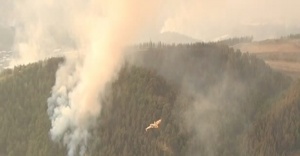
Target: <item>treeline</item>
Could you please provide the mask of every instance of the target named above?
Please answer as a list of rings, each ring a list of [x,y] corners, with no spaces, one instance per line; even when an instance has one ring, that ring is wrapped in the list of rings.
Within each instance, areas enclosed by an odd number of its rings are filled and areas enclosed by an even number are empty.
[[[272,39],[268,39],[260,41],[257,41],[258,44],[267,44],[265,43],[271,44],[285,42],[289,42],[291,40],[296,40],[300,39],[300,34],[289,34],[291,35],[284,36],[277,38]]]
[[[126,62],[120,72],[117,80],[113,82],[107,96],[103,101],[103,108],[96,127],[91,132],[92,136],[88,144],[87,155],[127,156],[138,155],[148,156],[159,155],[169,156],[200,155],[223,156],[255,155],[265,150],[266,155],[274,153],[268,152],[269,148],[258,148],[254,142],[263,142],[265,147],[273,145],[268,137],[256,137],[257,133],[268,133],[258,126],[269,121],[268,112],[281,109],[279,99],[283,93],[290,85],[291,79],[279,73],[274,71],[261,60],[252,55],[235,51],[227,46],[213,43],[182,44],[174,45],[146,43],[126,50]],[[53,143],[49,138],[50,121],[47,115],[47,99],[50,95],[51,88],[55,81],[55,73],[62,59],[58,58],[47,60],[25,66],[19,66],[12,70],[5,70],[0,76],[0,126],[0,154],[12,156],[27,155],[33,156],[48,155],[66,155],[65,147],[60,144]],[[287,124],[291,125],[299,123],[294,116],[297,116],[297,112],[290,112],[296,109],[287,109],[286,113],[295,114],[287,119],[285,114],[271,118],[284,121],[277,125],[270,125],[267,130],[277,131],[281,134],[287,134],[286,142],[294,140],[292,144],[275,144],[280,154],[296,150],[299,146],[298,138],[293,139],[295,128],[292,133],[281,124]],[[161,118],[162,122],[159,129],[152,129],[146,132],[145,129],[150,123]],[[291,95],[288,91],[285,95]]]
[[[300,34],[290,34],[290,35],[282,37],[280,38],[283,39],[300,39]]]
[[[247,36],[243,37],[235,37],[221,40],[216,42],[217,44],[221,44],[231,46],[242,43],[249,43],[253,41],[253,37],[251,36]]]

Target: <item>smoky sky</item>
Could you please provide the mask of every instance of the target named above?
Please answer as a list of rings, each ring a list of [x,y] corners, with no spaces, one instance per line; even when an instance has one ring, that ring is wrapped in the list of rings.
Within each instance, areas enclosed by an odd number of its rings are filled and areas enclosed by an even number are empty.
[[[161,6],[158,15],[157,20],[153,20],[151,24],[144,28],[144,30],[140,36],[148,38],[151,38],[151,35],[161,32],[175,32],[190,36],[204,41],[213,40],[224,37],[253,36],[255,40],[259,40],[269,38],[278,37],[300,32],[300,10],[298,9],[300,5],[300,1],[296,0],[232,0],[166,0]],[[0,24],[10,26],[16,23],[15,18],[18,13],[11,11],[15,8],[14,3],[19,0],[12,1],[0,0]]]
[[[270,38],[293,33],[299,33],[300,23],[299,9],[300,1],[294,0],[241,0],[190,0],[186,1],[180,0],[175,0],[173,10],[169,13],[169,17],[165,19],[161,31],[172,31],[181,33],[204,40],[213,40],[223,36],[237,36],[252,35],[256,39]]]

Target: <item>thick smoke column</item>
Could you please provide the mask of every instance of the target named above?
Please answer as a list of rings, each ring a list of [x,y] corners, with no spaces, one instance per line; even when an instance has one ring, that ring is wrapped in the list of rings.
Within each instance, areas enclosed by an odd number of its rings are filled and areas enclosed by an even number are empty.
[[[67,57],[66,63],[59,68],[56,77],[56,83],[52,91],[52,95],[48,100],[48,111],[52,124],[50,132],[52,139],[57,141],[61,140],[68,146],[68,155],[73,156],[79,151],[81,156],[85,153],[87,141],[89,136],[89,131],[93,126],[101,111],[101,99],[109,82],[113,80],[117,75],[118,71],[122,64],[122,49],[134,36],[147,19],[150,19],[149,15],[154,11],[154,5],[157,5],[157,1],[155,2],[136,0],[118,0],[100,1],[92,0],[85,3],[76,0],[74,3],[79,2],[83,3],[86,10],[82,10],[82,14],[75,18],[72,26],[75,33],[78,48],[76,51],[83,57]]]

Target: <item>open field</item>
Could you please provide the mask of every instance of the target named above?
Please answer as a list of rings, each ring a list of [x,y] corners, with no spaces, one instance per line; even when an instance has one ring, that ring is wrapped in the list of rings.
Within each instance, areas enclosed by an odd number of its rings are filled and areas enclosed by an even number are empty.
[[[266,63],[270,65],[270,67],[274,69],[282,72],[290,76],[295,79],[296,79],[300,78],[300,40],[298,39],[293,39],[288,40],[269,40],[257,42],[246,43],[238,44],[232,47],[235,49],[240,49],[242,53],[243,52],[249,52],[250,54],[254,54],[258,57],[266,61]]]
[[[300,53],[300,40],[298,39],[281,40],[277,39],[279,40],[266,40],[257,42],[243,43],[232,46],[234,47],[232,48],[239,49],[244,52],[255,53],[269,53],[278,52],[282,53],[285,52],[289,53],[293,52]]]
[[[266,63],[270,65],[273,69],[280,71],[286,74],[287,74],[293,78],[300,78],[300,64],[299,62],[295,62],[279,61],[268,61],[267,59]]]

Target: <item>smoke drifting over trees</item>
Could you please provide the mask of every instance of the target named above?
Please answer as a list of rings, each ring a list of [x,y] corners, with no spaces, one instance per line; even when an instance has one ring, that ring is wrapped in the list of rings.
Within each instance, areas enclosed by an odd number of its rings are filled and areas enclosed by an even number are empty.
[[[296,131],[288,133],[290,137],[283,136],[289,143],[292,139],[293,144],[276,144],[271,136],[262,137],[268,142],[261,141],[267,148],[257,149],[252,143],[258,141],[253,135],[263,133],[269,129],[262,128],[254,128],[266,122],[272,121],[268,126],[275,130],[276,134],[288,127],[282,126],[275,127],[271,124],[285,118],[285,123],[296,123],[292,129],[297,129],[297,113],[293,113],[291,107],[297,107],[299,103],[295,102],[289,104],[288,100],[281,100],[281,94],[291,84],[291,79],[271,69],[261,60],[251,55],[236,52],[224,45],[210,44],[176,45],[178,46],[160,45],[150,43],[127,49],[125,59],[127,63],[123,64],[117,78],[113,81],[111,86],[106,89],[105,94],[99,101],[102,105],[99,115],[94,120],[94,125],[88,128],[90,138],[78,145],[86,147],[85,152],[88,155],[197,155],[201,154],[214,156],[225,155],[256,155],[259,151],[269,155],[296,152],[299,141]],[[68,68],[66,60],[53,59],[25,66],[19,66],[12,70],[6,70],[1,76],[0,88],[2,103],[0,111],[2,115],[0,121],[2,126],[0,139],[1,153],[13,155],[51,155],[65,155],[70,152],[70,146],[67,152],[62,143],[53,143],[48,135],[51,124],[46,113],[47,107],[46,102],[52,87],[55,82],[55,73],[58,68]],[[163,121],[158,129],[144,133],[148,123],[161,117]],[[285,93],[296,100],[299,90],[295,86],[291,92]],[[275,113],[291,112],[291,120]],[[22,129],[18,128],[19,124],[12,124],[11,119],[16,123],[26,123]],[[278,145],[277,150],[270,150],[274,144]],[[35,75],[35,79],[31,79],[31,75]],[[13,94],[15,98],[8,96]],[[271,115],[267,115],[271,111]]]
[[[224,156],[257,155],[277,156],[297,153],[300,147],[299,128],[299,84],[292,81],[289,77],[271,69],[265,62],[252,55],[234,50],[227,45],[252,41],[253,37],[234,38],[212,43],[204,43],[169,45],[162,43],[144,43],[128,47],[136,38],[153,25],[162,32],[179,32],[185,34],[202,35],[205,40],[223,36],[254,35],[243,33],[249,30],[264,30],[270,26],[276,30],[281,30],[282,24],[293,31],[299,26],[297,22],[291,22],[299,17],[287,18],[295,10],[295,6],[274,0],[274,11],[269,11],[258,19],[256,13],[250,17],[252,9],[257,3],[259,12],[270,2],[266,0],[240,3],[235,0],[229,0],[228,3],[234,5],[224,6],[225,2],[217,1],[210,2],[192,0],[184,3],[180,0],[164,4],[159,0],[150,1],[142,0],[67,0],[55,1],[18,0],[4,3],[10,10],[2,6],[4,14],[14,20],[9,20],[0,14],[0,22],[4,22],[13,27],[13,51],[18,55],[11,63],[15,68],[4,70],[0,75],[0,155],[34,155],[67,155],[71,156],[98,155],[118,156],[147,155],[165,155],[169,156],[190,155]],[[162,118],[160,128],[145,132],[145,128],[149,122]],[[65,53],[64,58],[53,58],[35,63],[52,55],[57,50]],[[245,9],[246,4],[250,4],[242,19],[233,17],[241,16],[235,6]],[[244,25],[238,32],[232,32],[236,25]],[[281,14],[280,5],[288,8],[285,14]],[[173,8],[175,12],[162,11],[167,6]],[[286,23],[278,23],[278,19],[285,17]],[[273,35],[268,33],[258,37],[269,37]],[[233,9],[228,15],[224,14],[228,9]],[[281,17],[272,18],[274,12]],[[212,10],[211,14],[204,13]],[[299,2],[289,0],[295,4]]]
[[[81,16],[73,15],[67,17],[75,21],[72,26],[76,28],[70,33],[75,33],[77,42],[75,51],[83,54],[83,58],[68,60],[57,72],[56,83],[52,91],[52,96],[48,99],[49,108],[48,112],[52,123],[51,133],[53,140],[62,140],[68,146],[68,155],[72,156],[76,154],[78,147],[80,155],[84,155],[86,150],[87,143],[89,136],[89,131],[94,125],[95,121],[99,115],[102,107],[101,100],[104,95],[105,88],[117,75],[118,71],[122,64],[122,50],[126,44],[130,41],[142,26],[150,14],[155,9],[156,1],[151,2],[132,0],[125,0],[121,1],[95,1],[76,3],[72,3],[76,13],[82,12]],[[81,3],[85,4],[85,10],[78,11],[77,8]],[[134,7],[139,5],[139,10]]]

